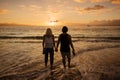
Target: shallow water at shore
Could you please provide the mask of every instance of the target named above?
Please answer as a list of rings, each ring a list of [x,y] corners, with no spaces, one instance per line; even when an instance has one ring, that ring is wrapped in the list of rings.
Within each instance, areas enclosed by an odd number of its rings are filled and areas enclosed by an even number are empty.
[[[15,79],[22,80],[32,80],[34,79],[39,80],[43,80],[45,79],[50,80],[50,71],[49,67],[47,68],[44,67],[44,55],[42,54],[42,50],[41,43],[12,43],[2,42],[0,46],[0,58],[1,56],[0,63],[0,79],[3,80],[9,79],[12,80],[17,80]],[[76,74],[76,70],[81,73],[78,79],[76,80],[80,80],[80,76],[82,76],[84,76],[85,80],[89,80],[86,77],[86,75],[90,76],[91,75],[93,76],[93,73],[99,73],[101,76],[101,74],[110,75],[112,74],[114,78],[114,76],[113,73],[118,75],[119,72],[120,74],[120,58],[119,60],[120,54],[120,42],[116,41],[118,42],[101,42],[91,41],[93,42],[87,41],[76,41],[78,42],[74,42],[75,50],[76,48],[76,54],[78,54],[74,57],[72,57],[72,65],[74,65],[71,71],[71,76],[73,72],[75,74]],[[63,76],[62,79],[65,75],[61,70],[63,71],[63,67],[61,61],[61,57],[60,52],[56,53],[55,51],[55,60],[54,65],[55,67],[53,71],[54,73],[54,78],[58,77],[61,80],[61,76]],[[66,75],[70,73],[68,72],[67,72]],[[90,74],[91,72],[92,74]],[[108,74],[109,72],[110,74]],[[55,80],[57,80],[56,78]],[[63,78],[62,80],[64,80]],[[74,80],[73,78],[72,80]],[[111,70],[111,73],[110,72]],[[118,79],[118,76],[117,77]]]
[[[112,28],[104,27],[106,28],[102,27],[101,28],[95,27],[90,28],[84,27],[78,29],[76,28],[72,28],[74,29],[70,30],[74,44],[75,50],[76,50],[76,54],[75,58],[71,53],[72,57],[71,68],[66,70],[63,70],[63,69],[60,52],[55,52],[54,69],[50,72],[49,66],[45,69],[44,62],[44,56],[42,53],[42,47],[41,40],[45,29],[37,28],[39,27],[35,28],[32,27],[33,30],[29,29],[26,26],[25,29],[19,28],[13,27],[15,28],[7,27],[5,28],[0,28],[1,30],[2,35],[0,35],[0,80],[52,80],[50,79],[57,80],[64,80],[68,79],[73,80],[116,80],[120,79],[120,51],[120,35],[119,31],[120,29],[118,26],[117,28],[111,27]],[[56,39],[57,40],[58,33],[61,33],[59,32],[55,33]],[[7,30],[9,32],[3,32]],[[19,33],[18,29],[19,30],[21,31]],[[39,30],[40,31],[42,32],[40,34]],[[84,32],[88,31],[88,33]],[[36,32],[36,33],[33,32],[37,31]],[[56,31],[58,30],[57,28]],[[103,33],[100,32],[102,31]]]

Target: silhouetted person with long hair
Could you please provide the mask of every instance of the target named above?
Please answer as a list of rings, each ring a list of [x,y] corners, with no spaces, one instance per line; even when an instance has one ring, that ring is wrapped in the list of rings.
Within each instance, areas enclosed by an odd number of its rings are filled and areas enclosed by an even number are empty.
[[[48,59],[48,55],[50,55],[50,67],[52,70],[54,58],[54,49],[55,45],[54,36],[52,33],[52,30],[49,28],[47,28],[45,35],[43,37],[43,44],[42,42],[43,49],[43,53],[45,56],[45,65],[47,68]]]
[[[66,56],[68,60],[68,68],[70,68],[71,56],[70,52],[70,48],[71,46],[73,53],[75,51],[73,45],[71,38],[71,36],[66,32],[68,32],[68,28],[65,26],[63,26],[62,31],[63,33],[59,35],[59,36],[56,48],[55,47],[55,51],[58,51],[59,42],[61,44],[60,49],[61,54],[62,58],[62,60],[65,70],[66,68]]]

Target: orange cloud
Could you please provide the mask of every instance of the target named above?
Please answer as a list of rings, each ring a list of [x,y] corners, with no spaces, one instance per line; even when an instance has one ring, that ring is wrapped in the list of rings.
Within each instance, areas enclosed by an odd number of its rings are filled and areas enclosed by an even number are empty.
[[[29,5],[29,9],[32,10],[40,10],[41,8],[41,6],[35,5]]]
[[[84,8],[85,11],[89,11],[96,10],[104,9],[105,7],[101,5],[94,5],[96,6]]]
[[[46,11],[49,16],[57,16],[61,14],[61,12],[57,10],[48,10]]]
[[[7,14],[8,12],[8,10],[6,9],[0,9],[0,14]]]
[[[92,3],[97,2],[106,2],[111,0],[90,0],[90,2],[94,2]]]
[[[97,20],[90,22],[90,25],[99,25],[100,27],[100,25],[104,26],[102,25],[109,26],[120,26],[120,19],[115,19],[111,20]]]
[[[24,5],[19,5],[20,8],[25,9],[27,7]]]
[[[110,1],[114,4],[120,4],[120,0],[112,0]]]
[[[113,4],[120,4],[120,0],[89,0],[92,2],[111,2]]]
[[[103,2],[109,2],[113,4],[120,4],[120,0],[73,0],[76,2],[82,3],[88,1],[90,1],[91,3],[95,3],[98,2],[96,3]]]
[[[116,7],[115,9],[120,11],[120,7]]]
[[[96,12],[100,10],[106,9],[107,8],[101,5],[96,5],[92,7],[82,8],[77,8],[77,9],[80,13],[87,12]]]
[[[84,0],[73,0],[76,2],[82,3],[86,1]]]
[[[54,14],[60,14],[62,12],[56,8],[52,7],[53,6],[48,5],[47,9],[47,13]]]
[[[89,1],[93,3],[96,2],[101,2],[112,1],[110,0],[75,0],[73,1],[81,3]]]
[[[35,5],[27,5],[29,6],[24,5],[20,5],[18,6],[22,9],[31,10],[32,11],[36,10],[36,11],[41,9],[41,6]]]
[[[37,16],[41,14],[41,9],[42,7],[38,5],[19,5],[18,7],[23,10],[26,11],[27,11],[31,14]]]

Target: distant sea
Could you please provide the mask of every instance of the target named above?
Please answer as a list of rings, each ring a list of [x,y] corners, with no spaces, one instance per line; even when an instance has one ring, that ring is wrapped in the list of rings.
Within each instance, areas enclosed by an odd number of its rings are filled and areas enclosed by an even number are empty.
[[[88,39],[119,39],[120,37],[120,26],[68,26],[69,30],[68,32],[73,38],[73,40]],[[22,42],[27,41],[36,42],[37,40],[37,42],[41,41],[42,37],[45,33],[45,32],[48,27],[44,27],[40,26],[36,27],[24,26],[0,26],[0,41],[10,41],[14,40],[15,41],[21,41],[22,39]],[[56,27],[54,26],[49,28],[53,29],[52,30],[52,31],[56,38],[58,37],[58,36],[61,32],[62,26],[58,27],[57,25]]]

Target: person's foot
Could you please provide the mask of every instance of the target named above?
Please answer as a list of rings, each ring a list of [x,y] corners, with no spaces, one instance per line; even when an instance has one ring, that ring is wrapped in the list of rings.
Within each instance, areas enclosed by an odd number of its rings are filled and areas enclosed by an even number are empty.
[[[66,66],[64,66],[64,69],[66,69]]]
[[[66,71],[66,68],[63,68],[63,73],[67,72]]]
[[[51,71],[53,68],[53,66],[50,66]]]
[[[68,64],[68,68],[71,68],[70,64],[69,66]]]

